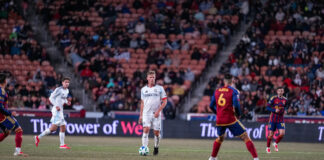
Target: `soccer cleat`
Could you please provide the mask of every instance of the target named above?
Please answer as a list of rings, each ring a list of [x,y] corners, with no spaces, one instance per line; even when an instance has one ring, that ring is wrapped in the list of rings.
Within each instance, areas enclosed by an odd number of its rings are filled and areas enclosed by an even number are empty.
[[[62,145],[58,148],[63,149],[70,149],[70,147],[69,147],[65,144],[66,145]]]
[[[207,160],[217,160],[217,157],[211,157]]]
[[[273,145],[275,149],[276,152],[280,151],[278,149],[278,144],[274,142]]]
[[[153,155],[158,155],[159,149],[158,147],[154,147],[154,150]]]
[[[34,140],[35,138],[35,144],[37,148],[40,141],[37,135],[36,137],[35,135]]]
[[[267,147],[266,150],[267,153],[271,153],[270,147]]]
[[[29,155],[22,152],[19,152],[19,154],[16,150],[16,153],[15,151],[13,155],[16,156],[20,156],[27,157]]]

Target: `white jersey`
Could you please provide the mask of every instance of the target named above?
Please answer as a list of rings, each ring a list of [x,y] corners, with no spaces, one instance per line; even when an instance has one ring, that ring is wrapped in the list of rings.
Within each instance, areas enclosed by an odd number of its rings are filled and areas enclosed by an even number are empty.
[[[59,116],[60,118],[64,118],[63,113],[63,105],[68,102],[67,99],[67,98],[69,91],[68,89],[64,89],[63,87],[59,87],[55,89],[54,92],[52,92],[49,98],[50,102],[53,104],[52,113],[53,115],[51,116]],[[60,107],[60,111],[57,111],[56,107],[58,107],[56,106]]]
[[[144,103],[143,114],[143,116],[149,115],[153,115],[155,111],[157,111],[160,106],[162,102],[162,100],[167,98],[166,93],[163,87],[159,85],[156,85],[152,87],[144,86],[141,90],[141,99]]]

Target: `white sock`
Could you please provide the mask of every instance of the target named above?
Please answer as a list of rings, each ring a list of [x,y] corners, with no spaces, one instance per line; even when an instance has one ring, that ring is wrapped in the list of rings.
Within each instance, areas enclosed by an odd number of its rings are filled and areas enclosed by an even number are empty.
[[[19,153],[21,152],[21,148],[20,147],[16,147],[16,152]]]
[[[142,145],[146,147],[148,146],[148,140],[149,142],[148,138],[148,135],[150,134],[146,133],[143,133],[142,138]]]
[[[45,136],[51,133],[49,129],[50,128],[47,129],[41,133],[38,137],[40,139],[44,136]]]
[[[60,142],[61,147],[63,145],[65,145],[64,141],[65,137],[65,132],[59,132]]]
[[[259,158],[254,158],[254,160],[259,160]]]
[[[154,136],[154,147],[158,147],[157,148],[159,147],[160,139],[160,135],[158,136]]]

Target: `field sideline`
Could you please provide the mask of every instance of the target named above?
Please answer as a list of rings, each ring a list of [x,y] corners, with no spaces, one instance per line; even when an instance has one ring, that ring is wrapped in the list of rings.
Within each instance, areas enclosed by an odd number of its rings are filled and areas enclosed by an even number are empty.
[[[7,139],[0,143],[0,154],[1,160],[19,159],[38,160],[95,160],[99,159],[112,160],[207,160],[210,154],[213,140],[193,139],[162,139],[160,149],[160,154],[157,156],[152,156],[153,144],[153,138],[150,138],[150,155],[145,157],[138,155],[138,149],[141,143],[141,138],[101,137],[86,137],[66,136],[66,143],[73,149],[69,150],[61,150],[58,148],[59,144],[59,136],[47,136],[42,139],[38,148],[35,147],[33,137],[31,136],[24,136],[22,150],[30,156],[26,158],[22,157],[15,157],[12,155],[14,150],[14,135],[10,135]],[[304,160],[308,159],[315,160],[324,160],[324,145],[319,143],[315,144],[311,143],[292,143],[284,142],[279,145],[279,152],[270,154],[265,154],[265,142],[255,142],[256,147],[260,158],[260,160]],[[240,141],[225,141],[223,144],[219,154],[219,160],[251,160],[252,158],[246,149],[244,143]]]

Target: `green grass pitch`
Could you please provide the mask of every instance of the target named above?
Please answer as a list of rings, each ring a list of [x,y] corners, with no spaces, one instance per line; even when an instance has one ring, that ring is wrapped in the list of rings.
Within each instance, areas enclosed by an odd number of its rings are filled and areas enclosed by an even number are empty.
[[[207,160],[210,154],[213,142],[213,140],[199,139],[161,139],[160,152],[158,156],[152,156],[153,146],[153,138],[150,138],[150,154],[147,156],[139,156],[138,152],[141,142],[141,138],[111,137],[88,137],[66,136],[66,142],[71,148],[71,150],[63,150],[58,148],[59,144],[59,136],[49,136],[42,138],[38,148],[35,147],[33,136],[23,136],[23,142],[22,151],[30,155],[27,157],[13,157],[14,145],[14,135],[10,135],[7,139],[0,143],[0,160],[8,160],[12,159],[16,160],[20,159],[33,160],[97,160],[101,159],[110,160]],[[279,152],[274,152],[273,149],[271,154],[265,154],[265,148],[266,142],[254,142],[257,149],[260,160],[324,160],[324,143],[290,143],[282,141],[279,146]],[[219,153],[219,160],[251,160],[252,158],[242,141],[224,141]]]

